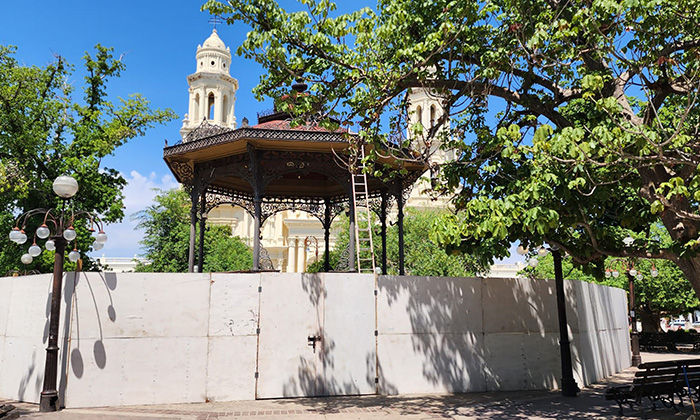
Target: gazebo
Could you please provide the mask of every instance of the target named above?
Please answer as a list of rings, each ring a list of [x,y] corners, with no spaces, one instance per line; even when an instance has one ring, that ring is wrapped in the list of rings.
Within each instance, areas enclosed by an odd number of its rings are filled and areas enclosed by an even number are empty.
[[[266,219],[278,212],[286,210],[299,210],[308,212],[317,218],[323,226],[325,245],[324,271],[330,271],[329,254],[329,239],[331,223],[339,213],[349,211],[350,231],[348,271],[355,271],[354,213],[357,205],[353,201],[351,173],[342,157],[347,156],[352,142],[360,140],[358,136],[344,129],[331,131],[311,123],[294,126],[288,113],[273,110],[258,115],[258,124],[250,127],[245,118],[240,128],[233,129],[210,123],[206,120],[177,144],[164,147],[164,159],[178,181],[187,186],[191,199],[191,214],[189,260],[189,271],[201,271],[204,258],[203,251],[204,226],[206,215],[215,205],[228,204],[240,206],[250,213],[254,220],[253,255],[253,271],[266,270],[261,264],[260,231]],[[396,201],[399,248],[399,274],[404,275],[403,210],[404,202],[414,183],[428,167],[422,164],[390,157],[381,157],[380,162],[398,174],[388,182],[367,174],[370,206],[381,223],[382,252],[381,265],[383,274],[387,273],[386,252],[387,210]],[[199,245],[195,265],[196,234],[199,221]]]

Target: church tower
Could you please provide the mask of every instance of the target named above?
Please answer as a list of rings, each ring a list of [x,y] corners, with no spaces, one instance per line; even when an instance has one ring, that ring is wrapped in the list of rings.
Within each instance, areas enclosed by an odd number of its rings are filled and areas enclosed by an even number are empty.
[[[235,129],[236,121],[234,113],[235,95],[238,88],[238,81],[229,75],[229,70],[231,62],[231,54],[230,50],[219,37],[215,28],[211,34],[202,45],[198,45],[196,55],[197,65],[195,73],[187,77],[189,88],[189,105],[188,112],[185,116],[180,133],[185,142],[187,134],[199,126],[205,120],[209,123],[228,128]]]
[[[442,102],[445,99],[430,89],[422,88],[410,88],[408,95],[408,109],[410,121],[409,128],[420,122],[423,127],[423,135],[415,136],[409,131],[407,135],[412,141],[415,147],[419,150],[426,148],[425,139],[429,131],[443,116],[445,111]],[[440,150],[441,140],[438,132],[430,141],[431,163],[441,164],[451,160],[455,159],[455,152],[451,150]],[[441,130],[449,129],[449,119],[441,129]]]

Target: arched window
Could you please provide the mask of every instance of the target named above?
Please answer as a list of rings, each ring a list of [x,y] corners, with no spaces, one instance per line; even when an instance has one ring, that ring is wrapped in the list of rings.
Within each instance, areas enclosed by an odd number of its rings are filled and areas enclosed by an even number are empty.
[[[422,119],[422,110],[421,106],[418,106],[416,109],[416,122],[421,124],[421,126],[423,122]]]
[[[208,94],[208,102],[207,106],[208,112],[208,118],[210,121],[214,119],[214,117],[215,97],[213,93]]]
[[[431,105],[430,108],[430,128],[432,128],[435,126],[436,118],[436,110],[435,105]]]
[[[199,93],[197,93],[194,98],[194,104],[193,121],[197,122],[201,119],[200,114],[200,97]]]

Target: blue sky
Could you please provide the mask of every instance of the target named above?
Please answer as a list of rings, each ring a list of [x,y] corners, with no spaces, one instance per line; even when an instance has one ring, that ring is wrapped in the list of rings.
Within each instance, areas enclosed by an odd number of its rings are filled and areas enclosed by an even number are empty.
[[[125,190],[126,217],[121,224],[112,224],[106,229],[110,239],[106,247],[94,256],[131,257],[142,252],[138,243],[142,234],[129,216],[149,205],[155,195],[154,188],[167,189],[177,185],[161,156],[165,138],[171,145],[180,139],[179,130],[188,107],[187,76],[196,70],[195,49],[210,35],[213,28],[208,14],[200,11],[201,1],[126,0],[112,1],[63,0],[38,2],[32,10],[20,1],[5,2],[0,13],[0,44],[17,46],[16,58],[24,65],[44,65],[54,60],[57,53],[76,67],[70,82],[78,89],[82,84],[82,56],[97,43],[114,48],[115,56],[122,55],[126,68],[121,77],[108,83],[108,91],[112,100],[134,93],[144,94],[154,108],[172,108],[180,117],[166,125],[158,126],[148,131],[146,136],[134,139],[103,161],[104,165],[119,170],[129,183]],[[240,81],[234,110],[238,121],[245,117],[255,122],[257,112],[272,107],[272,101],[258,102],[251,93],[263,71],[260,65],[237,56],[234,51],[244,39],[249,28],[242,24],[216,26],[219,36],[233,52],[231,75]],[[374,3],[365,0],[352,2],[339,0],[339,11],[346,12]],[[283,6],[300,8],[293,0],[280,1]],[[78,90],[73,98],[80,99],[81,94]]]
[[[114,47],[115,56],[122,55],[126,68],[121,77],[108,83],[110,98],[125,97],[132,93],[142,93],[154,108],[171,108],[181,117],[165,125],[153,128],[143,137],[134,139],[103,161],[104,165],[119,170],[130,183],[125,190],[126,217],[122,224],[107,226],[107,232],[110,238],[106,247],[98,253],[114,257],[131,257],[142,252],[138,243],[141,233],[134,230],[135,223],[129,220],[129,215],[149,205],[154,195],[153,188],[167,189],[177,185],[161,156],[165,139],[172,144],[180,139],[181,119],[187,111],[188,99],[186,76],[194,72],[196,47],[210,35],[213,28],[208,22],[211,16],[199,10],[203,1],[126,0],[109,2],[105,1],[65,0],[52,2],[41,1],[31,9],[23,2],[4,2],[0,16],[0,44],[17,46],[16,58],[24,65],[44,65],[54,60],[56,54],[61,55],[76,67],[70,82],[77,87],[82,85],[82,56],[96,44]],[[240,25],[217,25],[218,34],[234,54],[230,74],[239,81],[235,111],[238,121],[245,117],[254,122],[258,111],[273,107],[270,99],[261,104],[253,97],[251,90],[257,83],[262,70],[257,64],[237,56],[234,49],[244,40],[248,27]],[[81,91],[74,93],[74,99],[80,99]]]

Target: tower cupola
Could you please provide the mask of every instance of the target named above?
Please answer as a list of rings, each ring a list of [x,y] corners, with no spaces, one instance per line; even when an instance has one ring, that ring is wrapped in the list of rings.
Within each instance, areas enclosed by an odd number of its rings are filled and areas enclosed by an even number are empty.
[[[228,128],[235,129],[236,125],[236,120],[234,112],[238,81],[230,76],[231,54],[230,50],[218,36],[215,28],[212,33],[202,44],[198,45],[196,55],[197,64],[195,73],[188,76],[189,92],[189,103],[188,112],[183,120],[183,125],[180,131],[183,141],[187,141],[187,134],[199,126],[206,120],[208,123]]]
[[[197,63],[197,72],[208,72],[229,75],[229,69],[231,62],[231,57],[230,48],[226,47],[222,40],[218,36],[216,29],[214,29],[210,37],[205,40],[203,44],[198,46],[196,55]]]

